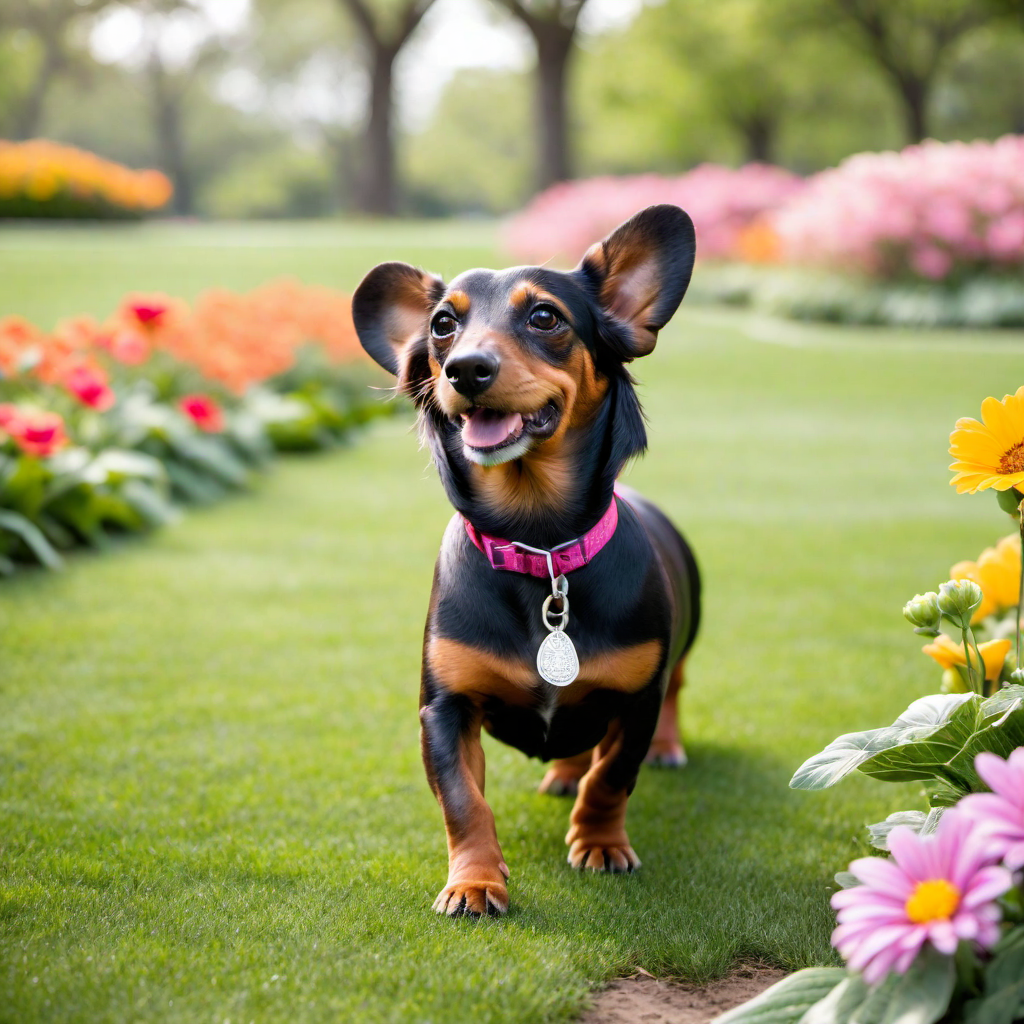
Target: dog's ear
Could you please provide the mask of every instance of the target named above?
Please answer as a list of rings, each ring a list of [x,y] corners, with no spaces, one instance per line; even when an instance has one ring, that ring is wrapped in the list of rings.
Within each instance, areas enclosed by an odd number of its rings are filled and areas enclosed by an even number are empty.
[[[674,314],[689,284],[695,256],[695,234],[691,218],[677,206],[655,205],[640,211],[587,251],[576,271],[584,277],[603,308],[625,330],[616,332],[616,348],[625,349],[619,353],[626,360],[649,354],[655,346],[658,332]]]
[[[369,355],[387,371],[399,377],[401,384],[409,385],[417,375],[409,363],[421,356],[425,359],[426,352],[416,353],[416,342],[425,342],[430,312],[444,294],[444,283],[439,277],[402,262],[386,262],[378,265],[366,275],[354,293],[352,301],[352,318],[361,343]]]

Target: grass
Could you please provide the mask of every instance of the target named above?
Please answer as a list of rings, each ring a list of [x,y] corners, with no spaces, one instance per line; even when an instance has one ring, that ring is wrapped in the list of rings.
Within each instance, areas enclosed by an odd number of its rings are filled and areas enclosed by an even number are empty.
[[[785,784],[797,765],[840,732],[887,723],[939,680],[899,612],[902,603],[1009,529],[991,498],[958,498],[947,485],[945,438],[956,417],[1017,386],[1024,337],[818,329],[700,311],[680,314],[639,370],[651,426],[651,454],[628,477],[670,511],[694,543],[706,578],[706,624],[691,666],[683,716],[692,764],[680,774],[645,769],[630,807],[630,833],[645,865],[636,877],[580,877],[565,865],[566,803],[533,792],[542,767],[488,740],[489,796],[512,875],[510,915],[480,922],[435,919],[428,906],[446,878],[443,827],[419,765],[416,712],[419,643],[434,555],[450,510],[404,423],[387,421],[350,451],[282,462],[249,496],[189,515],[181,525],[99,557],[77,556],[62,575],[27,572],[0,587],[0,1022],[551,1022],[572,1020],[597,982],[635,967],[703,981],[746,959],[792,967],[830,962],[830,876],[864,850],[862,825],[919,800],[913,789],[851,779],[827,794],[792,793]],[[46,323],[75,311],[105,312],[124,289],[157,287],[189,296],[210,283],[246,287],[282,272],[351,289],[363,269],[381,258],[411,258],[447,272],[493,257],[486,229],[359,227],[345,245],[344,225],[9,232],[0,239],[0,310],[27,313]]]

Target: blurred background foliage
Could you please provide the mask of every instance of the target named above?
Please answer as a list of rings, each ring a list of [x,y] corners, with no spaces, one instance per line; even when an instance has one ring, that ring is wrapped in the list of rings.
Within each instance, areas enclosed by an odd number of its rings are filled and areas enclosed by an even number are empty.
[[[858,151],[897,148],[922,137],[971,140],[1024,132],[1024,14],[1019,0],[570,0],[0,0],[0,137],[44,137],[84,148],[134,167],[159,167],[174,181],[176,214],[231,218],[312,217],[355,212],[407,215],[500,214],[521,206],[537,189],[562,178],[610,173],[682,172],[707,159],[732,165],[763,159],[805,174],[829,166]]]

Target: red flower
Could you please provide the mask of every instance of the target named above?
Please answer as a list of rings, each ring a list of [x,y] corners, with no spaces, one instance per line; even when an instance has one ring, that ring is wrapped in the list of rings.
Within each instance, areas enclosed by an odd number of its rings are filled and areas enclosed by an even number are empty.
[[[0,406],[0,430],[6,431],[8,423],[19,415],[20,411],[16,405],[9,403],[2,403]]]
[[[178,403],[180,409],[203,431],[213,433],[222,431],[224,427],[224,420],[223,413],[219,405],[209,396],[201,394],[195,394],[182,397]]]
[[[65,377],[64,384],[68,391],[74,395],[84,404],[99,411],[107,410],[115,403],[115,395],[102,371],[98,368],[83,364],[79,364],[71,369]]]
[[[141,324],[146,325],[158,326],[160,321],[168,311],[168,305],[157,302],[135,302],[128,305],[130,311]]]
[[[2,407],[3,428],[25,454],[44,458],[52,455],[68,443],[62,417],[57,413],[23,409],[8,405]]]

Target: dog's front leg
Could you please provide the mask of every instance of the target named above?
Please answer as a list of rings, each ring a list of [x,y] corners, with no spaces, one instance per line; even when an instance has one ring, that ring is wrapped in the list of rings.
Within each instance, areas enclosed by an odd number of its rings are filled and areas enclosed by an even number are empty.
[[[508,894],[505,882],[509,874],[497,839],[493,814],[484,798],[484,754],[480,739],[482,713],[465,698],[441,692],[420,709],[422,752],[428,780],[442,809],[447,836],[449,859],[449,880],[434,902],[435,911],[455,916],[505,913],[508,906]]]
[[[640,860],[631,845],[625,827],[625,820],[628,798],[635,784],[641,763],[646,752],[657,720],[657,705],[645,700],[627,716],[612,722],[604,738],[594,750],[592,765],[579,783],[578,794],[570,816],[570,828],[565,839],[569,849],[568,860],[573,867],[612,872],[630,872],[640,866]]]

